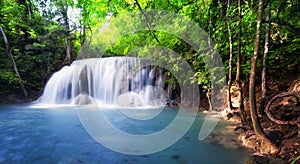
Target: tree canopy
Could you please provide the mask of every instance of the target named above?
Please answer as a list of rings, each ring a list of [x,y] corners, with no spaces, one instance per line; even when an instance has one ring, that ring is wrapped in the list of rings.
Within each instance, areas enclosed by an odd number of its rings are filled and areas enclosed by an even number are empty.
[[[268,87],[270,83],[277,84],[287,78],[299,78],[300,62],[300,22],[299,18],[300,0],[240,0],[234,1],[206,0],[81,0],[0,0],[0,25],[2,34],[0,38],[0,92],[5,93],[16,93],[21,94],[22,88],[29,91],[29,96],[33,97],[43,89],[47,81],[53,73],[77,59],[93,57],[125,56],[129,54],[137,53],[141,58],[150,53],[155,54],[155,51],[149,51],[149,47],[153,46],[166,48],[175,52],[188,63],[193,71],[186,83],[198,83],[202,95],[211,93],[211,83],[223,84],[227,81],[228,105],[232,110],[231,93],[234,88],[238,89],[239,107],[243,125],[247,123],[248,117],[243,106],[245,101],[251,100],[251,115],[257,115],[255,95],[257,90],[255,83],[262,83],[262,99],[278,91]],[[226,70],[221,70],[210,65],[206,65],[204,55],[213,52],[218,52]],[[178,59],[170,53],[156,56],[162,60],[169,60],[173,71],[182,69],[180,63],[172,64]],[[189,35],[197,30],[186,24],[182,23],[184,18],[190,20],[200,28],[205,35]],[[189,36],[194,41],[204,36],[205,43],[197,45],[196,49],[181,36]],[[210,75],[219,71],[226,71],[226,78],[212,79]],[[179,14],[181,16],[168,21],[165,17],[167,12]],[[158,11],[157,15],[147,14],[147,11]],[[163,25],[171,20],[173,26]],[[143,28],[139,31],[129,31],[136,28]],[[163,26],[158,26],[157,21],[162,21]],[[170,33],[159,29],[174,30]],[[141,15],[129,16],[133,13],[138,13]],[[289,86],[283,86],[282,90],[286,90]],[[259,128],[254,117],[255,127]],[[247,87],[250,83],[250,95]],[[267,138],[261,131],[262,138]]]
[[[258,2],[251,0],[241,1],[241,22],[238,21],[238,3],[234,1],[202,0],[184,0],[176,1],[170,0],[166,1],[128,0],[124,1],[116,0],[101,1],[81,0],[76,1],[70,0],[53,1],[49,0],[2,0],[0,4],[1,16],[1,23],[11,45],[14,57],[18,65],[23,65],[19,69],[24,81],[19,81],[13,72],[3,43],[0,49],[2,59],[0,64],[1,68],[0,79],[2,89],[13,88],[18,88],[18,83],[24,83],[30,89],[37,90],[42,89],[49,76],[64,65],[77,58],[80,48],[98,46],[106,40],[99,40],[96,46],[91,43],[91,38],[105,22],[110,22],[109,27],[113,33],[113,28],[119,28],[123,25],[113,21],[123,13],[153,9],[173,12],[189,18],[195,22],[209,35],[225,64],[227,73],[229,68],[229,52],[230,44],[227,38],[231,35],[232,40],[233,66],[236,66],[238,43],[239,36],[241,40],[241,79],[247,81],[250,74],[250,60],[254,46],[256,20],[258,7]],[[269,71],[285,67],[284,72],[299,71],[299,19],[295,12],[299,11],[299,2],[294,0],[287,1],[268,1],[264,3],[264,8],[269,4],[270,8],[270,19],[266,21],[266,14],[264,10],[262,20],[262,27],[271,22],[268,64]],[[195,50],[179,38],[164,32],[149,30],[120,38],[101,55],[108,56],[122,56],[135,49],[147,45],[159,45],[174,50],[185,58],[190,64],[194,71],[199,83],[206,89],[210,79],[205,78],[207,73],[203,67],[203,62]],[[262,58],[258,58],[258,70],[262,70]],[[116,35],[111,33],[103,34],[102,38],[112,37]],[[228,33],[227,24],[231,30],[231,34]],[[232,69],[234,76],[237,69]],[[261,33],[265,32],[264,27]],[[151,21],[148,17],[149,25]],[[265,41],[261,37],[261,42]],[[260,53],[264,50],[260,48]]]

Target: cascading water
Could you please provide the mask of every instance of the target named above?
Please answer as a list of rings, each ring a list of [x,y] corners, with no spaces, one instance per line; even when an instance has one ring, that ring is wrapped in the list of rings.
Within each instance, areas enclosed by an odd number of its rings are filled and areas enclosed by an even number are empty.
[[[89,104],[92,98],[98,102],[104,104],[117,104],[123,106],[158,106],[165,105],[168,95],[168,88],[170,88],[166,82],[167,76],[163,70],[151,65],[148,59],[141,59],[130,57],[110,57],[108,58],[94,58],[74,61],[70,66],[65,66],[51,77],[46,86],[43,94],[38,101],[41,103],[50,104]]]

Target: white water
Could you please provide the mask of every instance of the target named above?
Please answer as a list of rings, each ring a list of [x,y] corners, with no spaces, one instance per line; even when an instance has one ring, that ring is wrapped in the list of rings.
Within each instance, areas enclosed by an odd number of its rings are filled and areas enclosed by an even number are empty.
[[[163,73],[162,69],[158,69],[152,66],[149,60],[130,57],[111,57],[109,58],[94,58],[74,61],[70,66],[65,66],[51,77],[46,86],[43,94],[38,101],[39,103],[46,104],[89,104],[95,101],[96,99],[97,103],[108,105],[115,105],[127,107],[158,106],[166,105],[166,97],[171,94],[164,91],[169,89],[168,84],[163,80],[168,78],[166,74]]]

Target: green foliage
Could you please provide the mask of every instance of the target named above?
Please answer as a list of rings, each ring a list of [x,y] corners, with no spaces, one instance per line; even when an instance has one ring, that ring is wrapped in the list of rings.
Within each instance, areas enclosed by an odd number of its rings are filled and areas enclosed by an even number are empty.
[[[24,5],[12,0],[5,0],[0,13],[1,19],[1,23],[10,43],[15,60],[22,78],[23,78],[26,87],[31,90],[37,90],[42,88],[51,73],[59,68],[65,53],[65,50],[63,46],[65,40],[60,36],[63,32],[59,26],[59,25],[46,20],[40,16],[38,12],[31,13],[31,17],[28,17],[28,10]],[[16,84],[20,83],[13,72],[12,65],[7,54],[4,44],[1,44],[0,52],[1,62],[0,60],[1,80],[1,88],[7,89],[19,87]],[[0,38],[2,43],[4,43],[1,36]]]
[[[51,74],[62,67],[66,52],[66,39],[71,37],[74,56],[79,52],[82,46],[89,46],[88,52],[78,58],[109,56],[122,56],[135,53],[143,57],[152,52],[148,52],[147,48],[153,46],[160,46],[174,51],[187,61],[194,72],[189,81],[196,83],[206,90],[210,88],[210,84],[213,79],[209,79],[210,73],[217,72],[219,68],[212,70],[207,67],[202,57],[206,53],[194,49],[182,39],[162,31],[147,30],[130,33],[130,28],[146,26],[133,19],[123,14],[135,11],[151,9],[164,10],[177,13],[192,20],[204,30],[211,38],[215,49],[217,49],[225,65],[225,70],[228,71],[229,48],[228,33],[225,16],[227,12],[233,37],[233,63],[236,63],[238,35],[239,31],[237,1],[231,1],[228,11],[226,1],[208,0],[159,0],[155,1],[145,0],[111,0],[107,1],[97,0],[26,0],[22,3],[15,0],[0,0],[0,22],[6,33],[12,48],[15,59],[20,70],[21,75],[29,88],[34,89],[41,89]],[[283,1],[275,0],[271,2],[271,35],[268,63],[269,71],[285,68],[285,73],[299,71],[300,60],[299,35],[300,24],[299,17],[296,13],[299,11],[299,2],[292,0]],[[241,66],[241,79],[247,82],[250,72],[251,57],[253,53],[256,25],[257,4],[246,1],[241,1],[242,13],[241,28],[241,39],[242,43],[241,50],[242,61]],[[0,54],[1,86],[19,83],[15,78],[4,44],[0,44]],[[173,22],[175,34],[182,34],[187,31],[194,31],[182,25],[178,19]],[[170,63],[176,63],[172,66],[174,70],[180,71],[181,66],[170,53],[168,57]],[[263,44],[261,45],[258,63],[258,70],[261,70],[262,62]],[[265,21],[262,22],[262,36],[265,32]],[[167,56],[157,55],[163,62]],[[209,48],[204,46],[199,48],[205,51]],[[226,79],[218,79],[220,84]],[[261,43],[265,42],[264,37],[261,37]],[[143,15],[139,19],[146,20]],[[33,9],[30,13],[27,8]],[[191,36],[195,39],[200,36]],[[232,73],[235,74],[235,68]],[[70,16],[71,11],[73,16]]]
[[[15,73],[10,71],[0,70],[1,71],[0,74],[0,82],[8,82],[9,85],[14,85],[19,86],[20,81],[19,80]]]

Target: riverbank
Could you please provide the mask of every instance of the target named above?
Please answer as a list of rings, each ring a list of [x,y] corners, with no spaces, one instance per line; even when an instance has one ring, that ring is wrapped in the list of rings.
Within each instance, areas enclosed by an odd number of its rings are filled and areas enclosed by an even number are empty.
[[[0,104],[19,104],[32,102],[36,100],[42,95],[43,91],[43,90],[38,91],[32,90],[28,90],[28,95],[26,98],[24,95],[21,91],[22,90],[10,90],[6,91],[1,91],[0,94]]]
[[[277,90],[277,93],[292,93],[290,94],[280,94],[281,96],[277,95],[276,99],[272,100],[272,104],[268,107],[267,105],[270,101],[276,94],[271,95],[267,100],[263,101],[259,99],[260,95],[257,95],[257,105],[259,112],[259,121],[262,128],[266,135],[270,138],[271,142],[277,146],[278,150],[277,152],[273,152],[270,145],[261,140],[252,129],[251,124],[247,126],[241,124],[241,120],[239,114],[239,109],[233,111],[227,110],[227,112],[223,112],[222,119],[227,120],[230,122],[233,122],[237,124],[235,131],[239,131],[238,139],[244,147],[248,148],[254,151],[253,155],[249,159],[249,163],[300,163],[300,136],[299,130],[300,100],[299,96],[300,90],[300,80],[294,80],[290,82],[290,86],[285,90]],[[282,120],[281,125],[275,122],[270,120],[269,116],[266,115],[266,110],[269,110],[271,115],[277,120]],[[245,108],[248,118],[249,124],[250,122],[249,104],[245,103]],[[233,97],[233,106],[238,106],[237,102],[236,97]],[[270,86],[274,88],[279,86]],[[297,124],[297,120],[298,122],[298,127]]]
[[[206,140],[208,142],[217,142],[219,143],[228,149],[233,150],[237,150],[242,148],[246,148],[249,152],[249,156],[247,160],[247,164],[262,164],[266,163],[279,164],[286,164],[292,162],[293,158],[287,159],[283,157],[289,157],[282,154],[281,153],[281,157],[277,155],[275,156],[270,154],[271,150],[269,146],[262,142],[257,136],[254,131],[249,128],[242,127],[240,124],[240,119],[237,117],[232,117],[231,119],[227,119],[227,115],[220,113],[220,121],[225,122],[226,125],[224,129],[216,129],[210,134]],[[268,132],[268,135],[275,137],[276,133],[272,133]],[[285,143],[299,143],[298,141],[292,142],[294,141],[288,141]],[[208,113],[207,111],[203,111],[204,114]],[[289,151],[285,153],[290,153]]]
[[[30,102],[34,99],[26,97],[25,98],[22,94],[7,92],[1,92],[0,95],[0,104],[19,104],[23,103]]]

